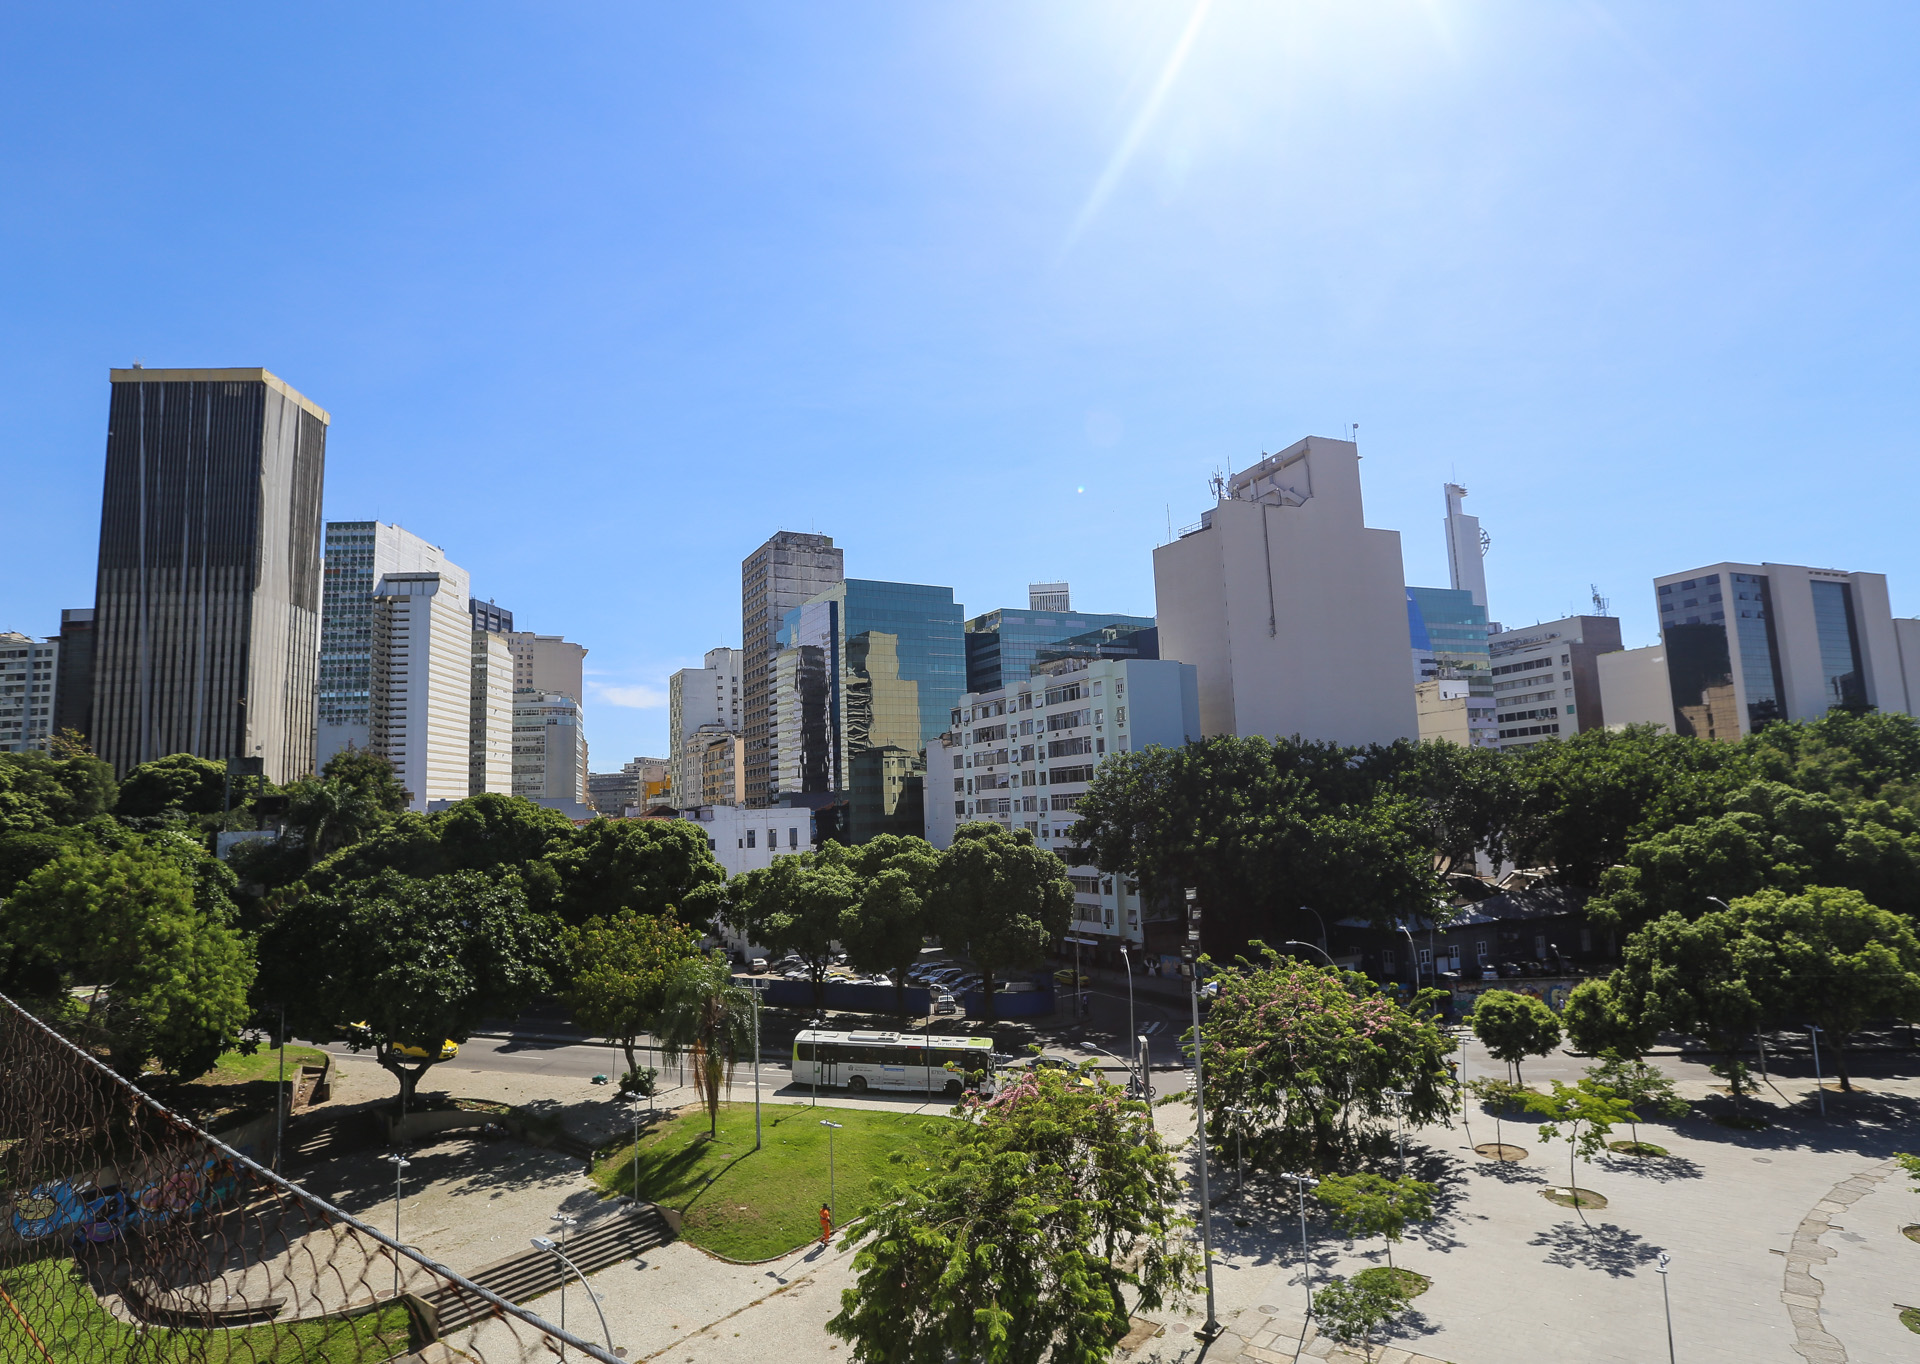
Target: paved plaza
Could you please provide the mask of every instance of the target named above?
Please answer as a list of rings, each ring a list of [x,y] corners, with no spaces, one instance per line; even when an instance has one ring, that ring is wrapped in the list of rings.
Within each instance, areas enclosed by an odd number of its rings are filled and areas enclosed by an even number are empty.
[[[1920,1357],[1920,1341],[1899,1322],[1898,1309],[1920,1298],[1920,1248],[1902,1229],[1920,1222],[1920,1198],[1889,1156],[1920,1143],[1920,1089],[1909,1052],[1856,1057],[1857,1095],[1828,1094],[1828,1115],[1819,1116],[1806,1056],[1778,1057],[1750,1110],[1771,1119],[1762,1131],[1720,1125],[1710,1115],[1730,1110],[1702,1059],[1654,1057],[1698,1108],[1679,1124],[1645,1123],[1641,1134],[1672,1152],[1652,1161],[1612,1155],[1578,1165],[1578,1184],[1607,1198],[1606,1208],[1576,1211],[1548,1201],[1541,1192],[1568,1182],[1568,1146],[1539,1139],[1536,1120],[1502,1119],[1497,1135],[1528,1152],[1521,1162],[1489,1162],[1471,1148],[1496,1138],[1495,1120],[1474,1105],[1453,1123],[1407,1133],[1408,1171],[1440,1185],[1439,1215],[1395,1248],[1394,1262],[1430,1276],[1433,1285],[1390,1337],[1388,1364],[1426,1357],[1461,1364],[1529,1364],[1542,1358],[1627,1364],[1665,1359],[1667,1345],[1658,1256],[1669,1254],[1675,1356],[1682,1361],[1873,1361]],[[803,1248],[772,1265],[732,1266],[677,1242],[591,1277],[615,1340],[632,1358],[695,1363],[779,1359],[788,1364],[845,1359],[847,1349],[822,1331],[852,1273],[846,1248]],[[1142,1327],[1129,1358],[1145,1362],[1325,1357],[1331,1347],[1308,1326],[1297,1207],[1289,1187],[1256,1173],[1238,1189],[1231,1150],[1214,1152],[1216,1310],[1226,1334],[1202,1345],[1203,1302]],[[451,1140],[418,1150],[402,1212],[405,1239],[463,1271],[514,1251],[548,1230],[551,1213],[605,1208],[573,1160],[517,1145]],[[498,1097],[561,1114],[582,1136],[607,1136],[626,1120],[604,1090],[568,1076],[433,1076],[456,1091],[467,1077]],[[331,1183],[357,1212],[391,1226],[391,1167],[372,1151],[314,1171],[316,1187]],[[1385,1261],[1383,1243],[1340,1241],[1309,1205],[1306,1258],[1315,1286]],[[1588,1062],[1562,1054],[1527,1063],[1528,1083],[1576,1079]],[[766,1103],[811,1103],[772,1065],[762,1075]],[[1192,1135],[1191,1108],[1178,1104],[1157,1109],[1156,1122],[1175,1140]],[[821,1096],[831,1106],[940,1110],[900,1098]],[[347,1063],[348,1093],[376,1092],[384,1077]],[[569,1293],[569,1326],[598,1325],[578,1288]],[[1466,1054],[1469,1076],[1501,1072],[1475,1045]],[[1185,1083],[1177,1070],[1157,1077],[1163,1088]],[[557,1317],[557,1294],[532,1305]]]

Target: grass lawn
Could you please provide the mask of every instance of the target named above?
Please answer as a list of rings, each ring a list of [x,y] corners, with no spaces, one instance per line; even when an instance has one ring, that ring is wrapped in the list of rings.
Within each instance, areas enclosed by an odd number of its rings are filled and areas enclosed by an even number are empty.
[[[222,1054],[211,1071],[193,1081],[195,1085],[208,1086],[235,1085],[262,1082],[270,1085],[279,1078],[279,1051],[264,1044],[250,1056],[233,1050]],[[290,1045],[286,1049],[286,1068],[289,1081],[296,1079],[301,1064],[323,1065],[327,1053],[314,1047]]]
[[[403,1307],[377,1308],[355,1315],[283,1324],[207,1331],[137,1328],[111,1317],[78,1273],[71,1259],[61,1258],[35,1262],[0,1273],[0,1285],[12,1304],[0,1299],[0,1361],[39,1361],[47,1358],[60,1364],[248,1364],[374,1364],[410,1347],[408,1318]]]
[[[735,1103],[721,1108],[717,1141],[708,1141],[708,1121],[703,1109],[666,1122],[641,1135],[639,1151],[639,1198],[682,1211],[684,1239],[730,1259],[750,1261],[774,1258],[819,1237],[819,1207],[828,1199],[828,1130],[820,1125],[823,1117],[845,1125],[832,1133],[834,1177],[839,1223],[851,1221],[876,1205],[875,1181],[887,1182],[912,1175],[952,1127],[951,1118],[772,1104],[762,1108],[763,1148],[755,1153],[753,1105]],[[632,1192],[635,1148],[628,1143],[595,1167],[595,1182],[611,1193]]]

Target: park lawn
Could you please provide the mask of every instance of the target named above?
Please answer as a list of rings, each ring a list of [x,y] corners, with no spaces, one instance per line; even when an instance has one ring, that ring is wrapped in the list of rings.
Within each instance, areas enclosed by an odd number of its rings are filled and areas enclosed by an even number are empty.
[[[33,1262],[0,1273],[0,1285],[11,1302],[0,1300],[0,1361],[37,1361],[49,1358],[57,1364],[280,1364],[375,1364],[411,1347],[409,1318],[403,1306],[389,1306],[343,1316],[232,1329],[195,1330],[132,1326],[113,1317],[78,1274],[72,1261],[64,1257]]]
[[[263,1045],[249,1056],[234,1050],[223,1053],[210,1071],[191,1083],[204,1086],[236,1085],[257,1082],[274,1083],[279,1077],[279,1050]],[[290,1045],[286,1049],[286,1065],[288,1080],[296,1079],[301,1064],[322,1065],[326,1060],[326,1052],[313,1047]]]
[[[876,1207],[882,1195],[877,1187],[926,1169],[939,1144],[947,1139],[953,1120],[947,1117],[772,1104],[762,1108],[763,1148],[755,1153],[753,1105],[732,1104],[721,1107],[717,1141],[709,1141],[705,1109],[689,1111],[642,1134],[639,1145],[639,1198],[681,1211],[683,1239],[732,1260],[755,1261],[778,1257],[819,1237],[819,1208],[828,1198],[828,1133],[822,1118],[844,1124],[833,1134],[833,1172],[839,1224],[844,1224]],[[632,1193],[635,1148],[628,1142],[595,1166],[595,1181],[609,1193]]]

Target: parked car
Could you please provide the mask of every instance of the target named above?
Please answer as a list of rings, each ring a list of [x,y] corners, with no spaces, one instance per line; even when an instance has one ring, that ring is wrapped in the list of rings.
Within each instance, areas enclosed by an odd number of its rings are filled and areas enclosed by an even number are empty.
[[[768,968],[768,960],[764,957],[756,956],[749,962],[749,970],[755,975],[767,973]]]
[[[392,1047],[393,1054],[399,1057],[414,1060],[450,1061],[458,1055],[460,1045],[452,1039],[445,1039],[432,1059],[425,1048],[409,1044],[399,1044]],[[373,1045],[378,1041],[366,1022],[362,1021],[349,1024],[344,1030],[349,1040],[366,1045]]]
[[[953,995],[945,991],[937,991],[932,997],[930,1013],[937,1015],[949,1015],[958,1013],[958,1005]]]
[[[1076,972],[1071,968],[1066,968],[1054,972],[1054,978],[1057,983],[1071,987],[1075,985]],[[1078,984],[1083,987],[1089,986],[1091,982],[1090,978],[1083,972],[1078,972]]]

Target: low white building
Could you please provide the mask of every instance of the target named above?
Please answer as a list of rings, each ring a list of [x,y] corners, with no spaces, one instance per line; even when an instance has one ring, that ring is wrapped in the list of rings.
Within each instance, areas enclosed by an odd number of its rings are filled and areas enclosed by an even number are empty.
[[[736,805],[705,805],[682,809],[679,818],[695,824],[707,839],[711,851],[730,876],[770,866],[775,857],[813,850],[814,812],[806,808],[790,807],[748,808]]]
[[[1632,724],[1653,724],[1671,732],[1673,717],[1672,701],[1664,644],[1602,654],[1597,661],[1597,674],[1606,726],[1610,729],[1620,729]]]
[[[938,848],[949,846],[960,823],[987,821],[1033,833],[1038,843],[1066,859],[1077,905],[1073,931],[1084,936],[1142,942],[1140,897],[1133,884],[1072,860],[1077,853],[1069,837],[1079,802],[1100,763],[1109,755],[1160,746],[1176,748],[1201,737],[1197,671],[1193,665],[1169,660],[1070,658],[1036,664],[1031,677],[990,692],[966,694],[952,713],[952,728],[929,748],[926,793],[926,838]]]
[[[18,632],[0,632],[0,752],[46,752],[51,738],[59,645],[57,636],[38,641]]]
[[[1582,615],[1502,631],[1489,637],[1490,679],[1500,748],[1518,748],[1600,727],[1607,718],[1598,680],[1598,657],[1621,650],[1619,619],[1610,616]]]

